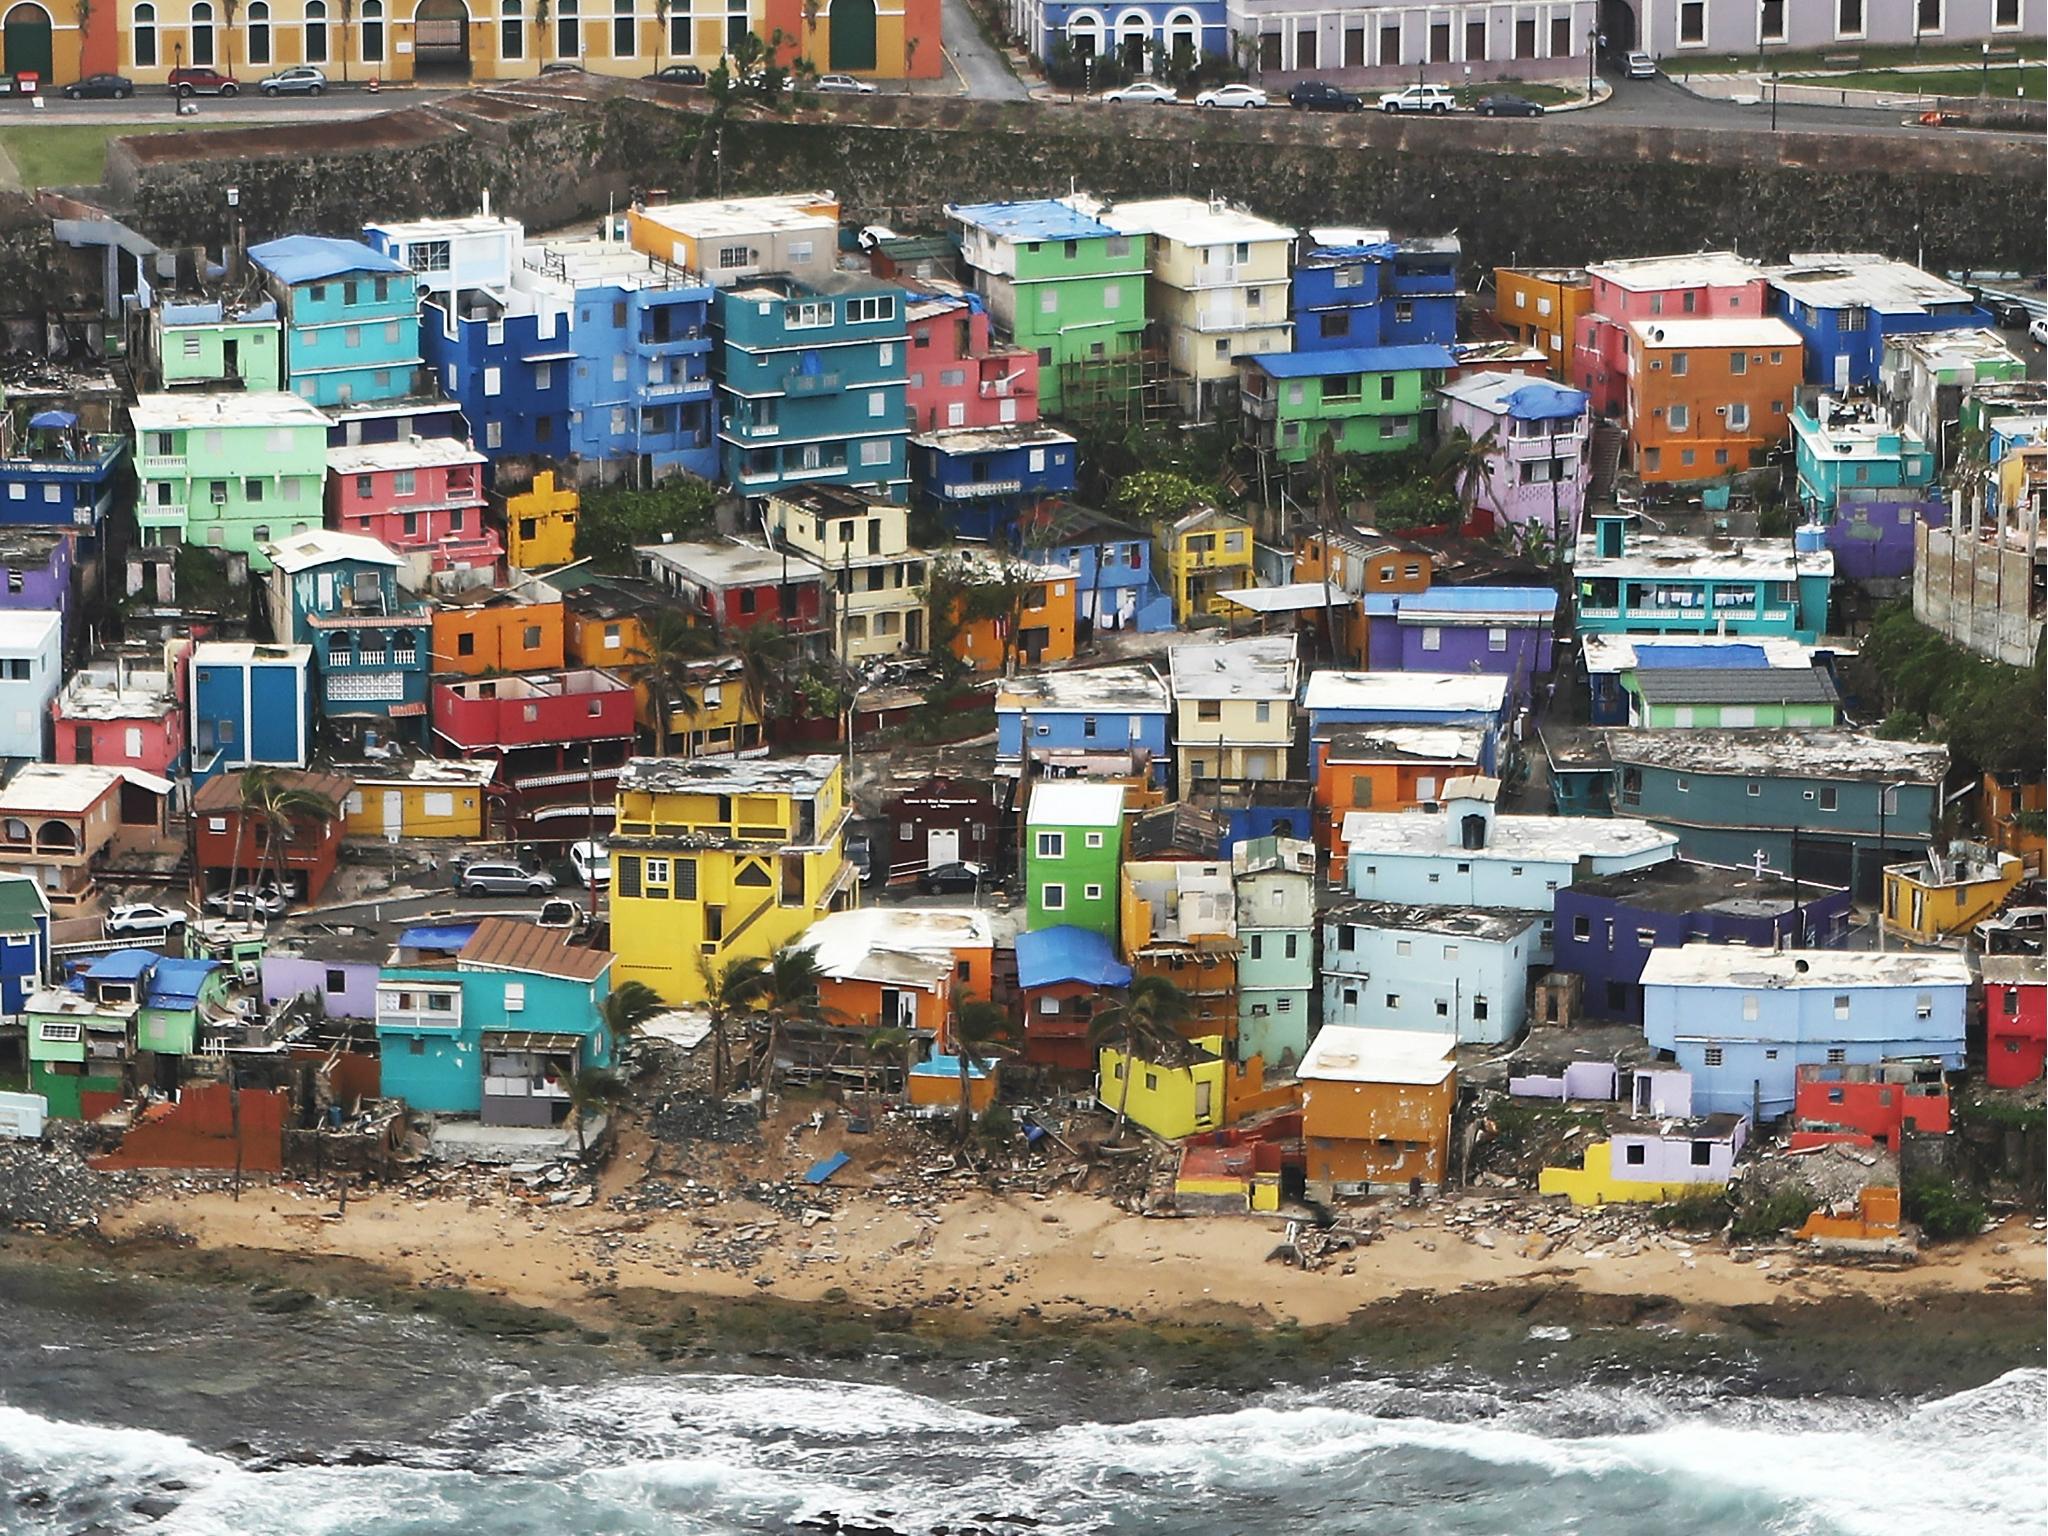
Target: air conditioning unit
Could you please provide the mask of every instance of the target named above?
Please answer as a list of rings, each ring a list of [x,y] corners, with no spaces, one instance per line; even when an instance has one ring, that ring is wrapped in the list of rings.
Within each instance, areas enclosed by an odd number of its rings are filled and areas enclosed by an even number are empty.
[[[212,491],[210,498],[213,505],[224,506],[229,499],[225,488],[217,488]]]

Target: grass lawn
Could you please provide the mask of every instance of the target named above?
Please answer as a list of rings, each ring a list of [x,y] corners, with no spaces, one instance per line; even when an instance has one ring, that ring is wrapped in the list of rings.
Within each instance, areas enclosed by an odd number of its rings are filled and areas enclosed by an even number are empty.
[[[2038,66],[2009,65],[1985,71],[1980,68],[1962,68],[1933,71],[1876,70],[1803,77],[1799,83],[1840,89],[1973,98],[1983,93],[1988,82],[1990,96],[2000,100],[2043,99],[2044,73]]]
[[[1978,43],[1940,45],[1927,44],[1917,51],[1910,45],[1869,46],[1845,41],[1837,46],[1816,50],[1785,50],[1772,47],[1764,50],[1764,69],[1810,71],[1844,68],[1867,72],[1915,64],[1947,64],[1981,66],[1981,52]],[[1755,71],[1759,54],[1752,48],[1731,53],[1723,51],[1697,55],[1673,53],[1658,61],[1665,74],[1680,78],[1687,75]],[[2039,38],[2018,35],[1993,41],[1994,63],[2001,57],[2040,61],[2048,54]],[[1829,60],[1854,60],[1846,64]]]
[[[0,129],[0,151],[13,165],[20,183],[25,189],[97,184],[104,178],[107,143],[111,138],[146,133],[205,131],[197,126],[173,121],[123,124],[57,124],[11,125]]]
[[[1541,106],[1551,106],[1583,96],[1583,90],[1569,89],[1546,83],[1507,80],[1453,87],[1459,107],[1471,108],[1482,98],[1494,95],[1512,95]]]

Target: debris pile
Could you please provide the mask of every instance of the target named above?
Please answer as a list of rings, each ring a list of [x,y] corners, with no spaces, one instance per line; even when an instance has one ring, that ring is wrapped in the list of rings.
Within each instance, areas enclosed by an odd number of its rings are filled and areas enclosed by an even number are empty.
[[[729,1145],[753,1144],[761,1139],[757,1111],[744,1101],[715,1101],[704,1095],[679,1093],[668,1095],[655,1103],[646,1117],[647,1133],[659,1142],[676,1144],[706,1141]]]
[[[135,1173],[98,1172],[88,1166],[82,1150],[72,1137],[63,1137],[48,1145],[15,1141],[0,1142],[0,1228],[15,1227],[61,1232],[95,1229],[102,1213],[111,1205],[131,1196],[142,1181]]]

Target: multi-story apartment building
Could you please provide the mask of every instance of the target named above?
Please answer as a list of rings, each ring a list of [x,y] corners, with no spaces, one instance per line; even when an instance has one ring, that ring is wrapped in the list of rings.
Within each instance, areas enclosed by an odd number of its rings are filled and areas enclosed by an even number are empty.
[[[1826,631],[1835,558],[1829,550],[1788,547],[1784,541],[1701,540],[1673,534],[1641,534],[1630,516],[1600,514],[1593,517],[1594,529],[1579,541],[1573,564],[1577,622],[1580,634],[1694,635],[1704,638],[1734,635],[1791,637],[1810,644]]]
[[[1759,265],[1730,251],[1646,257],[1598,263],[1587,267],[1588,294],[1570,341],[1569,383],[1589,393],[1595,415],[1620,416],[1626,404],[1629,378],[1629,326],[1636,321],[1685,320],[1716,318],[1761,319],[1768,314],[1769,292]]]
[[[254,570],[268,566],[260,547],[275,538],[321,525],[329,418],[304,398],[284,393],[143,395],[131,409],[138,481],[136,517],[143,544],[192,544],[247,556]]]
[[[368,535],[408,558],[418,557],[428,572],[470,570],[494,576],[504,560],[502,535],[485,520],[485,457],[457,438],[411,438],[401,441],[329,448],[326,519],[330,528]]]
[[[1300,678],[1296,636],[1290,634],[1233,640],[1191,640],[1174,645],[1168,653],[1174,712],[1174,741],[1178,782],[1185,787],[1198,778],[1286,778],[1294,736],[1294,709]]]
[[[1718,478],[1759,466],[1768,451],[1786,440],[1790,412],[1800,384],[1803,351],[1798,333],[1781,320],[1767,317],[1753,320],[1716,319],[1635,321],[1629,325],[1626,417],[1635,470],[1646,484],[1667,484]]]
[[[1873,253],[1795,254],[1790,263],[1766,269],[1772,311],[1799,333],[1805,345],[1806,381],[1841,391],[1875,385],[1889,336],[1981,328],[1991,320],[1968,289],[1891,257]]]
[[[778,492],[765,499],[764,522],[777,547],[799,552],[823,571],[831,599],[830,632],[835,655],[850,667],[879,656],[923,653],[927,644],[925,603],[921,594],[926,578],[926,554],[909,543],[907,507],[878,501],[841,486],[815,485]]]
[[[1385,230],[1314,228],[1301,242],[1291,279],[1295,351],[1341,351],[1427,344],[1448,346],[1455,340],[1460,242],[1456,236],[1395,241]]]
[[[1552,378],[1567,378],[1578,322],[1588,311],[1591,301],[1591,284],[1583,268],[1526,268],[1496,267],[1494,319],[1517,340],[1544,353]]]
[[[275,298],[239,299],[161,295],[148,311],[144,344],[145,373],[152,388],[163,390],[240,388],[260,392],[284,389],[283,340],[278,304]]]
[[[285,388],[316,405],[342,407],[392,402],[425,393],[431,386],[420,365],[418,284],[413,273],[386,254],[362,242],[315,236],[289,236],[250,247],[249,260],[262,274],[283,315]]]
[[[1590,477],[1591,421],[1587,394],[1520,374],[1486,371],[1440,384],[1442,436],[1448,437],[1461,430],[1484,451],[1484,469],[1471,490],[1471,516],[1464,531],[1482,537],[1503,526],[1524,539],[1537,533],[1556,550],[1570,549],[1577,537]]]
[[[1416,344],[1400,346],[1260,354],[1243,357],[1239,364],[1239,403],[1250,424],[1252,441],[1287,465],[1307,463],[1327,436],[1338,454],[1392,453],[1421,443],[1441,384],[1456,360],[1447,345]]]
[[[989,310],[983,296],[935,279],[919,280],[907,293],[909,361],[907,400],[915,430],[979,428],[1034,422],[1038,419],[1040,363],[1036,352],[991,339]]]

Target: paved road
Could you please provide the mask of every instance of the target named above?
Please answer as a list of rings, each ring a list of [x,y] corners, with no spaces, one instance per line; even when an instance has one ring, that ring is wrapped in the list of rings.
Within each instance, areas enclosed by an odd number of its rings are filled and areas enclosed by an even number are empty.
[[[370,92],[337,84],[319,98],[300,96],[263,97],[251,91],[232,98],[195,98],[198,114],[181,120],[176,116],[176,99],[160,88],[144,88],[132,99],[68,101],[60,97],[49,97],[46,106],[38,110],[21,98],[0,100],[0,126],[123,124],[182,121],[195,126],[273,122],[337,121],[365,117],[439,99],[454,93],[446,89],[411,89]]]
[[[1609,78],[1615,91],[1609,103],[1580,112],[1556,115],[1552,121],[1572,124],[1691,127],[1769,133],[1772,120],[1769,103],[1748,104],[1702,98],[1661,76],[1647,81]],[[1808,131],[1924,133],[1931,131],[1904,125],[1904,112],[1780,104],[1777,116],[1778,128]]]
[[[1004,56],[985,39],[966,0],[941,0],[943,34],[946,54],[965,85],[967,95],[978,99],[1021,100],[1028,98],[1028,88],[1012,73]]]

